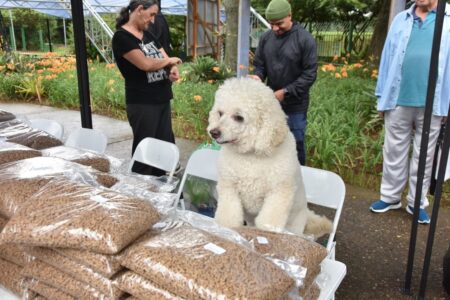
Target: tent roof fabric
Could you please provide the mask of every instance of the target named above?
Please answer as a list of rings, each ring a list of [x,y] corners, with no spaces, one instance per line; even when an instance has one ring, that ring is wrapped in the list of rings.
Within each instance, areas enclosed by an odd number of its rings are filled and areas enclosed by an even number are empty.
[[[71,19],[71,7],[70,0],[0,0],[0,8],[8,9],[17,8],[28,8],[47,14],[61,18]],[[116,13],[123,7],[127,6],[129,2],[128,0],[87,0],[90,4],[99,14],[110,13]],[[162,11],[164,14],[187,15],[187,0],[161,0]]]

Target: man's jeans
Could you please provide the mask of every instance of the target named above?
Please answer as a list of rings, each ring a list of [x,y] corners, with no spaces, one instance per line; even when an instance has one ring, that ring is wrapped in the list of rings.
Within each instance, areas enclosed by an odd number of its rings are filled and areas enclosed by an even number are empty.
[[[288,125],[295,138],[297,151],[298,159],[301,165],[305,165],[306,161],[306,154],[305,141],[304,143],[305,138],[307,123],[307,116],[305,112],[297,112],[293,113],[287,113],[288,119]]]

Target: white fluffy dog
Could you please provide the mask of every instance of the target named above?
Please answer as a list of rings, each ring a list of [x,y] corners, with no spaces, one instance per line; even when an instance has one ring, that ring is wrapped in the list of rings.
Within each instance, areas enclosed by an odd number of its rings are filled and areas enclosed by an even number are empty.
[[[219,158],[218,202],[215,218],[219,224],[229,227],[238,227],[243,225],[244,220],[250,225],[263,229],[275,231],[286,229],[291,232],[299,234],[312,234],[316,237],[331,232],[332,224],[327,218],[317,215],[308,209],[300,167],[297,157],[295,140],[288,127],[286,117],[274,95],[272,90],[262,83],[250,78],[234,78],[226,81],[216,92],[214,105],[209,115],[208,133],[222,146]]]

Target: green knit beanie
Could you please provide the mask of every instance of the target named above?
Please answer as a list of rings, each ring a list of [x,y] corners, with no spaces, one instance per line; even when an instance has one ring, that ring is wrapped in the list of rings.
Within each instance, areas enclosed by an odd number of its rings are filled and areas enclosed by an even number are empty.
[[[284,18],[288,16],[291,11],[291,6],[287,0],[272,0],[267,7],[265,12],[266,18],[266,19],[270,21],[273,20],[279,20]]]

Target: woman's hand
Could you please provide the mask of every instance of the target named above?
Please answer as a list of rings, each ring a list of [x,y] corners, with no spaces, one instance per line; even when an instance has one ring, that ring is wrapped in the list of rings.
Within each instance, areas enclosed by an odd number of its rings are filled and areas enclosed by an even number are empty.
[[[172,66],[170,69],[169,75],[169,79],[171,82],[175,82],[176,81],[180,78],[179,75],[179,71],[177,67],[176,66]]]
[[[182,60],[180,58],[176,57],[171,57],[167,58],[169,59],[169,65],[177,65],[182,63]]]

